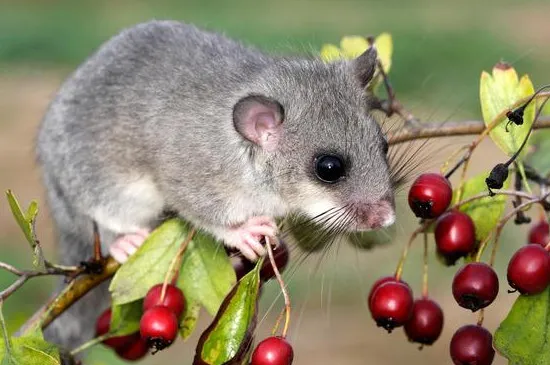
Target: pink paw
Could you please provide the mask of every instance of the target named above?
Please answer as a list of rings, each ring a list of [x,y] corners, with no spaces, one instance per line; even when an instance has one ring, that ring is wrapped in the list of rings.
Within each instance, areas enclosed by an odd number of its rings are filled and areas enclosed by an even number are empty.
[[[223,238],[226,246],[236,248],[249,260],[254,262],[260,257],[266,255],[266,250],[260,241],[265,236],[274,237],[277,233],[277,228],[276,224],[272,218],[263,216],[259,216],[257,217],[253,217],[241,225],[230,229],[226,232]]]
[[[144,229],[137,232],[120,236],[110,245],[109,250],[110,255],[118,262],[122,264],[127,261],[130,256],[133,255],[146,239],[150,232]]]

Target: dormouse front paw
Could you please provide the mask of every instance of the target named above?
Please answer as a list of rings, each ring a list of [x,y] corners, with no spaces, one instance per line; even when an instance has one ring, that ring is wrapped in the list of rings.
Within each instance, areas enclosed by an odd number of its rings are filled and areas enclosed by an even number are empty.
[[[142,229],[136,232],[119,236],[114,242],[110,245],[109,250],[110,255],[118,262],[122,264],[126,262],[131,255],[133,255],[146,239],[150,233],[150,231],[146,229]]]
[[[226,246],[235,248],[241,252],[244,257],[253,262],[266,254],[266,250],[260,241],[265,236],[274,237],[277,233],[277,226],[275,222],[272,218],[264,216],[258,216],[251,218],[241,225],[228,229],[222,237]]]

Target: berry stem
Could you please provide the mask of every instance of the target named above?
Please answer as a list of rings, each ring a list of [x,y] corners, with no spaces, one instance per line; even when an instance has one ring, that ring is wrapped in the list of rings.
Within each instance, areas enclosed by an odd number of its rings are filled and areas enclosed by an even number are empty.
[[[414,240],[418,234],[424,232],[433,221],[434,220],[426,220],[412,233],[409,240],[403,249],[402,255],[399,261],[396,269],[395,276],[396,281],[399,281],[401,278],[405,261],[411,246]]]
[[[280,323],[283,317],[286,312],[286,307],[284,307],[280,312],[277,318],[274,326],[271,333],[272,336],[275,336],[275,334],[278,330]]]
[[[176,279],[179,274],[184,254],[187,247],[189,243],[193,238],[196,232],[196,228],[191,228],[186,238],[180,246],[176,255],[172,260],[170,264],[169,268],[165,276],[159,300],[160,303],[163,303],[166,294],[166,290],[169,283],[173,283]]]
[[[272,247],[272,237],[266,237],[265,238],[266,242],[266,246],[270,262],[276,278],[279,284],[284,298],[285,306],[285,315],[286,313],[285,322],[281,337],[286,338],[287,333],[290,322],[291,304],[289,295],[284,282],[279,271],[274,258]]]
[[[424,232],[424,240],[423,267],[423,277],[422,296],[425,298],[429,297],[428,296],[428,238],[427,233]]]
[[[479,311],[477,323],[478,326],[482,326],[484,319],[484,308],[480,309]]]

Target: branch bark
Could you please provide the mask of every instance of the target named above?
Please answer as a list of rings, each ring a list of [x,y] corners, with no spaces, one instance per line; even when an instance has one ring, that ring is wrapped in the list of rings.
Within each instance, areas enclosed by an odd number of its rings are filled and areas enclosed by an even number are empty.
[[[482,121],[465,121],[461,122],[435,123],[420,123],[418,128],[404,128],[389,135],[388,144],[393,145],[420,139],[435,138],[466,135],[476,135],[482,133],[486,126]],[[538,118],[534,125],[534,129],[550,128],[550,116],[544,116]]]

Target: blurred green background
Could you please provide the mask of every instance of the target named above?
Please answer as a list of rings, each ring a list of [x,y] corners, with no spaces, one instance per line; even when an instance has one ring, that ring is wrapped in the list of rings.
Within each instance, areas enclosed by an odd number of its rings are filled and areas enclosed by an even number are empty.
[[[38,227],[39,235],[50,258],[56,255],[49,214],[43,202],[43,192],[33,155],[33,140],[37,124],[61,81],[99,45],[123,28],[150,19],[178,19],[219,31],[269,51],[299,53],[316,51],[325,43],[337,43],[343,35],[373,35],[388,31],[393,36],[394,52],[391,79],[399,97],[421,120],[434,121],[479,119],[478,90],[480,73],[502,60],[509,62],[522,74],[529,73],[536,87],[548,82],[550,66],[549,22],[550,3],[546,1],[489,0],[484,2],[472,1],[402,0],[278,1],[168,0],[146,1],[97,0],[93,1],[57,0],[0,0],[0,189],[12,188],[24,204],[36,198],[42,205]],[[413,217],[404,204],[404,189],[401,193],[397,235],[392,244],[370,251],[359,251],[351,247],[334,248],[325,256],[313,254],[300,267],[292,266],[287,272],[294,308],[290,339],[295,347],[297,364],[402,364],[405,355],[409,364],[448,363],[448,340],[457,326],[475,321],[475,316],[457,307],[450,293],[450,280],[455,269],[431,265],[431,293],[441,304],[446,314],[445,332],[435,345],[422,351],[407,342],[400,329],[389,335],[376,328],[367,311],[364,298],[374,279],[393,272],[402,245],[414,226]],[[6,301],[4,310],[12,331],[46,300],[52,283],[47,279],[35,279]],[[30,267],[30,253],[4,201],[0,203],[0,260],[22,268]],[[515,296],[505,294],[504,265],[511,252],[525,240],[525,228],[510,227],[506,231],[497,269],[501,277],[501,295],[486,314],[486,326],[494,330],[509,308]],[[467,142],[468,137],[430,141],[421,152],[421,163],[416,172],[437,168],[453,150]],[[144,364],[190,363],[199,331],[192,339],[147,359]],[[268,333],[281,304],[280,300],[271,308],[277,293],[276,283],[271,283],[262,301],[262,314],[267,313],[258,331],[260,337]],[[488,169],[504,158],[488,140],[473,162],[471,175]],[[418,293],[421,274],[420,249],[413,250],[404,275]],[[90,364],[120,364],[109,351],[99,348],[91,353]],[[0,271],[0,287],[4,288],[14,280],[13,276]],[[199,326],[207,326],[208,318],[204,315]],[[505,364],[499,357],[494,363]]]

